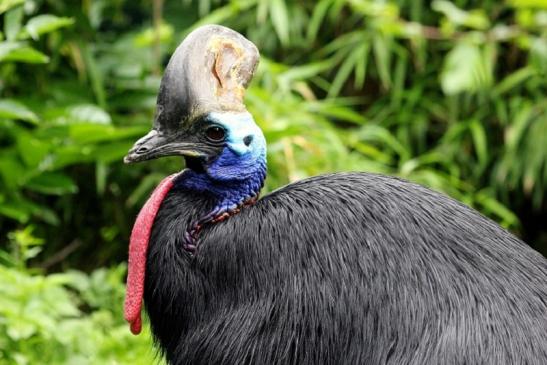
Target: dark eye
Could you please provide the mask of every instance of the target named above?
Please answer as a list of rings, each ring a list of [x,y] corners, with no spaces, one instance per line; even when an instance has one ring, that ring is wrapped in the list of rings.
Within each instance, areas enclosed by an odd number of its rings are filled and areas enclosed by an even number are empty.
[[[205,132],[208,139],[214,142],[219,142],[224,140],[225,136],[225,130],[222,128],[217,126],[214,126],[207,128],[206,132]]]

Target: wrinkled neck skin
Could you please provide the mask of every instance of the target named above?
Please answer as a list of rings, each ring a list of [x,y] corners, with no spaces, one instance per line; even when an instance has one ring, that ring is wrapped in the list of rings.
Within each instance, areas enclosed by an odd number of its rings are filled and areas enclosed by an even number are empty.
[[[267,167],[266,154],[266,143],[262,132],[249,113],[227,114],[212,113],[209,117],[223,126],[227,130],[228,134],[225,147],[219,156],[205,166],[204,172],[198,172],[188,169],[184,170],[176,182],[176,186],[192,193],[201,194],[208,194],[215,202],[214,208],[207,214],[199,219],[188,227],[185,237],[186,244],[185,248],[191,252],[195,252],[197,235],[204,224],[213,223],[221,221],[238,212],[243,206],[253,204],[256,200],[265,180]],[[245,137],[251,136],[251,142],[245,143]]]

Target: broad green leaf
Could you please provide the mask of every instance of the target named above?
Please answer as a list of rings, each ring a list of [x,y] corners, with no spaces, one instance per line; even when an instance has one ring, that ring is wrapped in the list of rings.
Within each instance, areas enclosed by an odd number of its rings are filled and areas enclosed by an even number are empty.
[[[44,54],[28,46],[22,42],[0,42],[0,62],[12,62],[35,63],[45,63],[49,62],[49,58]]]
[[[78,192],[78,187],[70,177],[62,173],[54,172],[46,172],[31,179],[25,184],[25,188],[45,194],[56,195],[72,194]]]
[[[0,215],[13,219],[21,223],[25,223],[29,220],[31,213],[25,206],[21,206],[14,202],[2,202],[0,205]]]
[[[3,41],[5,42],[0,42],[0,62],[12,52],[18,49],[25,47],[26,45],[25,43],[21,42]]]
[[[26,1],[24,0],[0,0],[0,14],[1,14],[14,7],[24,3]]]
[[[116,162],[122,162],[123,158],[127,153],[127,152],[133,145],[133,141],[127,141],[125,142],[112,142],[98,146],[97,146],[93,152],[93,157],[98,161],[105,164]]]
[[[30,133],[19,132],[17,135],[17,150],[21,158],[24,162],[27,168],[32,169],[38,169],[39,166],[45,158],[52,147],[48,141],[44,141],[37,138]]]
[[[9,99],[0,99],[0,118],[2,118],[27,121],[35,124],[38,123],[38,116],[26,106],[20,102],[15,100]]]
[[[12,61],[26,63],[48,63],[50,58],[46,55],[30,47],[23,47],[12,51],[9,55],[5,57],[2,61]]]
[[[143,126],[118,128],[108,125],[86,123],[84,124],[74,124],[69,127],[69,134],[73,141],[79,144],[87,144],[101,142],[109,142],[122,139],[135,138],[141,136],[146,132],[147,128]]]
[[[465,91],[474,92],[492,85],[492,73],[491,60],[489,56],[490,52],[482,50],[476,45],[464,41],[459,43],[447,54],[441,74],[440,78],[443,91],[448,95],[456,94]]]
[[[7,41],[14,41],[16,38],[20,30],[23,17],[23,7],[19,6],[7,12],[4,17],[4,31]]]
[[[441,75],[441,84],[443,91],[447,94],[454,94],[465,91],[475,90],[475,84],[473,76],[473,67],[480,62],[480,52],[476,46],[464,43],[460,43],[448,53],[445,59],[445,63]]]
[[[0,158],[0,174],[3,183],[2,187],[8,191],[16,191],[17,188],[26,177],[28,173],[27,169],[21,162],[17,153],[14,148],[2,148],[2,158]]]
[[[54,31],[60,28],[65,27],[72,25],[75,21],[71,18],[65,17],[58,17],[54,15],[48,14],[42,14],[30,19],[25,26],[26,33],[35,40],[39,38],[40,35]],[[27,35],[23,33],[20,37],[24,39]]]
[[[52,160],[50,165],[50,169],[54,170],[59,169],[75,164],[87,163],[93,161],[93,155],[92,157],[93,147],[91,146],[83,145],[67,145],[63,146],[56,147],[55,153],[52,157]]]
[[[95,105],[89,104],[83,104],[70,107],[65,115],[57,120],[58,123],[63,124],[81,124],[86,123],[93,124],[106,125],[110,125],[112,121],[110,115],[106,111],[99,107]]]

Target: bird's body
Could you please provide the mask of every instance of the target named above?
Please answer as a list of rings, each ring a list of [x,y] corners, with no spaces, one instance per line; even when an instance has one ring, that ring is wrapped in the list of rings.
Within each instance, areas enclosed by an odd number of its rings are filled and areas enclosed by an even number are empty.
[[[473,210],[445,196],[409,182],[374,174],[350,173],[320,176],[292,184],[255,201],[266,176],[266,140],[243,103],[243,91],[250,81],[259,56],[255,46],[239,34],[220,26],[203,26],[190,34],[173,55],[162,80],[153,130],[134,144],[124,161],[136,162],[168,155],[183,155],[188,169],[163,180],[138,216],[131,236],[125,314],[134,334],[141,330],[140,312],[143,296],[155,338],[170,364],[492,364],[547,364],[547,260],[511,234]]]
[[[201,230],[195,256],[183,249],[184,229],[190,223],[215,207],[215,198],[175,186],[162,204],[154,225],[147,262],[145,301],[154,333],[172,364],[543,364],[547,363],[547,265],[544,258],[512,235],[478,213],[443,195],[409,182],[373,174],[354,173],[321,176],[292,184],[268,195],[224,221],[208,225]]]

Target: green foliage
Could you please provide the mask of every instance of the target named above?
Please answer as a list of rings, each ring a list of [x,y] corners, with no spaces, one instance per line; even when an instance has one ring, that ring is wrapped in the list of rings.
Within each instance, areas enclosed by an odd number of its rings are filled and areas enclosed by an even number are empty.
[[[79,3],[48,0],[0,0],[0,196],[0,281],[0,351],[6,363],[131,363],[152,361],[148,337],[132,338],[121,319],[122,285],[129,230],[139,207],[156,184],[166,175],[181,168],[179,159],[171,158],[128,167],[120,161],[134,141],[150,128],[162,67],[179,42],[194,27],[207,23],[222,23],[245,34],[261,48],[261,64],[246,98],[250,110],[265,132],[269,147],[269,172],[266,191],[305,177],[332,171],[355,170],[395,175],[438,189],[475,208],[521,236],[541,252],[547,252],[547,234],[543,225],[547,217],[547,4],[543,1],[469,1],[341,0],[295,1],[278,0],[182,1],[164,2],[163,14],[158,12],[160,1],[96,0]],[[45,275],[45,271],[65,273]]]
[[[39,253],[43,240],[33,237],[31,228],[9,234],[13,253],[0,252],[3,263],[0,267],[0,279],[2,283],[0,291],[0,364],[147,364],[159,363],[150,345],[150,335],[147,330],[139,337],[132,336],[122,318],[121,305],[123,301],[124,289],[122,282],[125,275],[125,265],[121,264],[111,269],[100,268],[89,275],[73,270],[58,274],[42,275],[37,270],[26,269],[26,261]]]

